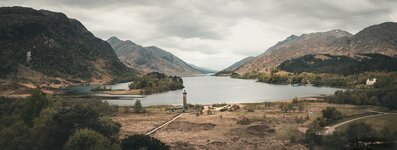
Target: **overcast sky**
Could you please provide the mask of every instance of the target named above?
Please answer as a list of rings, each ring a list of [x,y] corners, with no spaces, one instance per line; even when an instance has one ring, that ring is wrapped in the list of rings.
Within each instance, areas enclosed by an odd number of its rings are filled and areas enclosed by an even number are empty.
[[[65,13],[68,17],[78,19],[89,30],[95,35],[105,40],[112,36],[125,40],[129,40],[144,46],[157,46],[166,50],[181,58],[185,61],[200,66],[220,70],[245,57],[259,55],[271,46],[292,34],[299,35],[311,32],[318,32],[339,29],[345,30],[353,34],[368,26],[388,21],[397,21],[397,0],[274,0],[0,0],[0,6],[19,6],[32,7],[36,9],[46,9]]]

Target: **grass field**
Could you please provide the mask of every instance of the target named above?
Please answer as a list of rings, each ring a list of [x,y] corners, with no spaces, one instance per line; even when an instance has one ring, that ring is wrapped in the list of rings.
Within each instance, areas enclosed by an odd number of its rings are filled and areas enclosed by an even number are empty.
[[[397,124],[396,126],[397,120],[397,114],[385,114],[385,115],[373,117],[361,119],[353,122],[363,122],[371,126],[376,130],[380,130],[384,127],[388,127],[391,132],[396,132],[397,130]],[[347,127],[350,124],[345,124],[336,129],[338,131],[344,131]]]

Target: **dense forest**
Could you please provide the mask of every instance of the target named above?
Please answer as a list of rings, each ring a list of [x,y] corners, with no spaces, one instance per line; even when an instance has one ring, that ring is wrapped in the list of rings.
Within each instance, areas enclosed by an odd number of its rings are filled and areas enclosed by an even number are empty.
[[[341,74],[345,75],[354,74],[365,72],[372,72],[387,71],[385,72],[393,71],[397,71],[397,57],[392,57],[379,54],[358,54],[350,56],[342,55],[334,55],[326,54],[316,55],[310,54],[298,58],[285,61],[279,65],[279,69],[289,72],[296,73],[308,72],[317,73],[322,73]]]
[[[388,74],[395,74],[390,76],[386,76],[383,78],[379,78],[372,88],[362,89],[354,89],[342,91],[336,91],[334,95],[329,96],[325,98],[326,101],[332,103],[344,104],[363,105],[377,105],[387,107],[391,109],[397,109],[397,75],[394,73],[390,73]]]
[[[331,87],[352,88],[372,88],[373,86],[366,85],[366,80],[372,78],[377,78],[377,84],[374,86],[385,86],[385,84],[392,84],[394,79],[397,78],[397,72],[367,72],[355,74],[347,75],[334,74],[326,73],[309,73],[305,72],[301,73],[279,73],[276,71],[268,73],[258,72],[252,72],[241,75],[235,73],[231,75],[233,78],[248,79],[256,79],[260,82],[275,84],[286,84],[303,85],[310,84],[316,86],[327,86]]]
[[[5,150],[24,150],[28,149],[37,150],[59,150],[63,149],[68,150],[87,149],[128,150],[144,148],[155,149],[169,149],[169,147],[160,141],[149,136],[139,135],[133,135],[123,139],[119,139],[120,124],[113,121],[110,117],[117,112],[117,107],[108,104],[98,100],[88,100],[68,99],[64,98],[47,96],[35,90],[32,96],[24,99],[15,99],[0,97],[0,149]]]
[[[349,124],[345,130],[329,135],[324,134],[323,128],[319,125],[318,121],[314,121],[309,127],[309,128],[305,134],[303,142],[307,144],[309,149],[319,149],[332,150],[355,149],[395,149],[396,146],[393,141],[397,139],[397,132],[392,132],[388,127],[384,127],[379,130],[374,129],[374,128],[367,124],[362,122],[356,122]]]
[[[163,73],[153,72],[152,72],[145,75],[134,80],[129,86],[130,89],[143,89],[146,95],[147,94],[158,93],[171,90],[176,90],[184,88],[182,78],[178,76],[168,76]]]

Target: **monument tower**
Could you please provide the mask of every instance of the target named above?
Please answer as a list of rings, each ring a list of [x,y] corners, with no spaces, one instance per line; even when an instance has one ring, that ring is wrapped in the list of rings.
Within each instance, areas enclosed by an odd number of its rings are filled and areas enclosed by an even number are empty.
[[[183,112],[186,112],[187,108],[187,94],[186,90],[184,90],[183,95]]]

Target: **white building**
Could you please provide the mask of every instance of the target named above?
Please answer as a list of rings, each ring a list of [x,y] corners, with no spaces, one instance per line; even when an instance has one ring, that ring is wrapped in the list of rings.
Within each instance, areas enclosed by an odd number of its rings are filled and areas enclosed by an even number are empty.
[[[31,58],[31,51],[28,51],[26,55],[26,60],[27,64],[30,64]]]
[[[372,78],[374,79],[367,79],[366,81],[366,85],[374,85],[376,82],[376,78]]]

